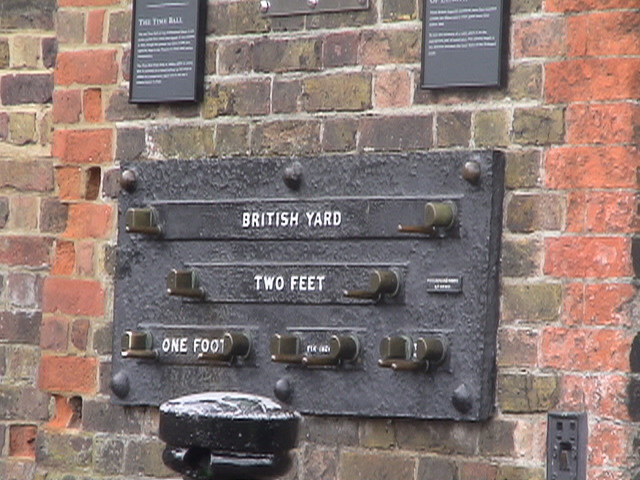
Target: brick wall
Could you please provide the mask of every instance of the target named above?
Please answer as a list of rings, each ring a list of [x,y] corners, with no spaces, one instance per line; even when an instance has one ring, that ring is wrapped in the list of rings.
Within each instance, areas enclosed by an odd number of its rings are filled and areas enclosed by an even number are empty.
[[[370,11],[268,20],[260,17],[256,1],[213,2],[209,4],[205,101],[199,105],[132,106],[127,103],[131,0],[59,0],[56,13],[54,0],[3,0],[0,9],[0,367],[0,478],[69,480],[175,477],[161,464],[156,409],[112,407],[108,399],[118,161],[136,158],[152,159],[430,149],[500,148],[508,152],[502,260],[502,304],[499,337],[497,410],[493,420],[482,424],[443,422],[306,418],[291,479],[387,480],[517,480],[545,478],[546,412],[553,409],[589,412],[589,479],[598,480],[640,479],[639,436],[634,420],[640,420],[639,356],[637,286],[632,278],[631,237],[638,228],[638,189],[640,109],[640,11],[638,0],[512,0],[508,84],[501,90],[420,91],[420,3],[413,0],[374,0]],[[57,39],[58,50],[53,91],[51,83]]]

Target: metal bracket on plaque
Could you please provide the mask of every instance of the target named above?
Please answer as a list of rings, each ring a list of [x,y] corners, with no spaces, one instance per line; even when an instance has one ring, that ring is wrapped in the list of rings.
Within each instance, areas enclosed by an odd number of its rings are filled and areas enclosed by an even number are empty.
[[[369,7],[369,0],[260,0],[259,9],[262,14],[268,16],[278,16],[297,15],[336,12],[359,10],[367,10]]]

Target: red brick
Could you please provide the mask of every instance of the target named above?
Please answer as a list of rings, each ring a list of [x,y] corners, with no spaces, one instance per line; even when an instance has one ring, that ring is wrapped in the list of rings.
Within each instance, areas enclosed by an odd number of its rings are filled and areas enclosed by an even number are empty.
[[[609,465],[603,468],[601,467],[588,468],[587,473],[587,478],[590,480],[628,480],[628,469],[620,470],[611,470]]]
[[[41,359],[40,366],[39,386],[42,390],[47,391],[85,393],[91,394],[96,392],[97,384],[98,363],[96,358],[49,356],[44,355]],[[69,372],[73,372],[72,376]]]
[[[591,325],[631,326],[631,303],[636,293],[635,287],[630,284],[621,284],[608,283],[604,284],[594,284],[585,286],[585,309],[584,324]]]
[[[113,131],[110,129],[97,129],[93,130],[59,130],[54,133],[53,155],[65,163],[109,163],[112,159],[112,153]]]
[[[52,274],[61,276],[73,274],[75,267],[75,247],[73,242],[58,240],[56,244],[56,250],[53,269],[52,270]]]
[[[13,188],[24,191],[49,191],[53,189],[53,170],[51,161],[39,160],[32,161],[20,160],[2,160],[0,163],[0,188]]]
[[[81,238],[109,238],[112,227],[113,208],[108,205],[86,204],[74,204],[70,206],[69,214],[68,227],[64,234],[66,237]]]
[[[627,465],[628,460],[633,457],[632,446],[634,444],[633,439],[636,428],[628,425],[622,425],[609,421],[592,422],[589,441],[590,451],[588,465],[598,466]]]
[[[545,242],[546,255],[544,269],[545,274],[558,277],[581,278],[591,277],[598,278],[632,276],[630,253],[630,243],[628,238],[618,237],[583,237],[571,236],[569,237],[547,238]]]
[[[580,191],[569,194],[569,204],[567,222],[567,231],[574,232],[615,233],[633,233],[638,231],[638,220],[636,208],[638,200],[636,194],[632,192]]]
[[[626,396],[628,380],[623,374],[601,374],[590,376],[580,374],[564,374],[562,382],[562,395],[558,408],[562,410],[574,411],[585,410],[599,417],[629,421],[628,410],[626,406]]]
[[[550,63],[546,64],[546,79],[545,83],[546,97],[549,103],[559,103],[577,101],[612,100],[637,98],[640,94],[640,83],[637,72],[640,71],[640,58],[588,58],[586,59],[575,59]]]
[[[81,92],[77,88],[72,90],[56,90],[53,94],[53,121],[56,123],[76,123],[80,120],[80,116],[82,108],[81,101]]]
[[[75,397],[69,398],[59,395],[54,395],[55,403],[55,415],[47,425],[48,427],[55,428],[73,428],[81,421],[81,410],[82,406],[81,397]]]
[[[640,140],[640,106],[630,103],[618,103],[614,104],[584,104],[570,105],[567,110],[566,118],[568,129],[568,144],[587,144],[602,143],[606,144],[617,143],[634,143]]]
[[[98,88],[86,89],[83,93],[83,107],[85,120],[89,122],[99,122],[103,120],[102,90]]]
[[[393,70],[389,71],[380,71],[375,74],[374,92],[375,106],[379,108],[408,107],[411,103],[412,85],[411,77],[408,71],[400,70]]]
[[[638,8],[637,0],[547,0],[546,5],[546,10],[549,12],[577,12],[595,10],[605,10],[621,8]]]
[[[515,58],[537,57],[551,57],[564,55],[566,52],[566,43],[567,31],[565,19],[562,17],[540,17],[542,18],[528,19],[514,22],[514,54]]]
[[[587,329],[548,327],[543,330],[542,337],[542,366],[571,371],[591,371],[595,372],[628,371],[629,367],[628,353],[631,345],[631,340],[628,333],[620,330],[606,329]]]
[[[84,198],[83,169],[76,167],[57,167],[55,170],[56,182],[61,200],[75,200]]]
[[[68,344],[68,320],[61,317],[45,317],[41,325],[40,346],[43,350],[66,351]]]
[[[597,147],[569,147],[553,148],[548,152],[545,165],[546,173],[546,185],[551,188],[565,189],[588,188],[636,188],[636,169],[640,164],[640,156],[637,148],[620,146],[608,147]]]
[[[460,464],[459,475],[460,480],[496,480],[498,468],[494,465],[484,463],[472,462],[466,462],[461,465]]]
[[[104,29],[105,9],[99,10],[93,10],[89,12],[88,20],[87,39],[87,43],[92,44],[97,44],[102,43]]]
[[[572,56],[599,56],[622,55],[640,55],[640,11],[626,11],[622,12],[598,12],[569,17],[568,22],[568,28],[570,41],[568,53]]]
[[[44,285],[44,293],[43,308],[45,312],[53,313],[57,312],[71,315],[102,316],[105,310],[105,292],[101,282],[90,280],[84,280],[56,277],[46,277]]]
[[[76,83],[88,85],[98,84],[100,85],[113,84],[117,79],[118,66],[116,60],[116,50],[85,50],[81,51],[68,51],[59,53],[57,63],[57,68],[55,74],[55,80],[57,85],[70,85]]]
[[[22,457],[35,459],[35,451],[37,431],[37,425],[11,425],[9,433],[10,440],[9,447],[9,456],[14,457]]]
[[[80,276],[91,276],[94,272],[94,264],[95,252],[94,245],[92,241],[86,242],[78,242],[76,246],[76,274]]]
[[[563,323],[568,326],[582,325],[584,321],[585,307],[585,283],[580,282],[565,284],[563,295],[564,300],[563,309]]]
[[[11,266],[41,266],[48,265],[50,260],[50,251],[52,244],[52,240],[48,238],[36,237],[8,236],[0,237],[0,263]]]

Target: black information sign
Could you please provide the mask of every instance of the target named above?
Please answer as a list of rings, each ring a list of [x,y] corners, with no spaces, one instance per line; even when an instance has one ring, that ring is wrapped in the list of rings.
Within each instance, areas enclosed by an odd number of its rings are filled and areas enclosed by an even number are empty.
[[[425,10],[423,32],[422,88],[433,88],[491,86],[499,86],[501,82],[503,33],[504,29],[504,0],[425,0]]]
[[[198,101],[202,98],[203,88],[204,53],[204,38],[206,27],[206,0],[136,0],[134,6],[131,69],[130,103],[140,103]]]

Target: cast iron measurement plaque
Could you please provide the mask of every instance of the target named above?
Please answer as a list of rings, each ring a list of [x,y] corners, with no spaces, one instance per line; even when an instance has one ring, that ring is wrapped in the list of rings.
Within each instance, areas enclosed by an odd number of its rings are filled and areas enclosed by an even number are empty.
[[[489,151],[443,151],[352,155],[302,158],[248,158],[130,162],[120,167],[136,177],[136,188],[120,193],[119,208],[112,389],[114,402],[130,405],[157,404],[182,395],[213,390],[245,392],[275,397],[298,411],[312,414],[474,420],[484,420],[492,413],[499,297],[498,274],[504,161],[501,153]],[[293,187],[284,180],[294,164],[301,173],[301,181]],[[480,170],[480,177],[467,180],[469,173]]]
[[[206,0],[136,0],[134,4],[131,67],[130,103],[139,103],[197,101],[201,99],[203,90],[204,45],[206,14]]]
[[[503,0],[425,0],[425,11],[423,23],[422,88],[497,86],[501,83],[502,67],[502,53],[504,22]]]

